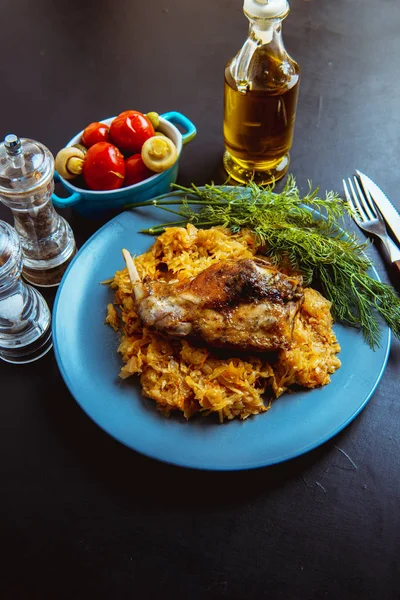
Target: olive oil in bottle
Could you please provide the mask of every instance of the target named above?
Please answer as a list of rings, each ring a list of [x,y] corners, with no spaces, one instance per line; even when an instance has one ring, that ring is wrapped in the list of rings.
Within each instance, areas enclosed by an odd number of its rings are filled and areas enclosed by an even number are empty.
[[[290,160],[289,153],[292,143],[300,76],[300,69],[296,62],[287,54],[282,41],[281,22],[288,15],[289,7],[286,0],[244,0],[244,12],[250,22],[249,35],[245,43],[239,52],[228,64],[225,69],[224,98],[224,140],[225,144],[224,165],[227,172],[234,180],[245,183],[251,180],[263,184],[278,180],[287,172]]]

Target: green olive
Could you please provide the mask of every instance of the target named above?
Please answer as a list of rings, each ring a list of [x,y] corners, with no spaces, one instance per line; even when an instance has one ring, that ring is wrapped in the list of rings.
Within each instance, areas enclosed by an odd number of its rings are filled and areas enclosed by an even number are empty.
[[[160,122],[159,115],[157,112],[151,111],[153,112],[148,112],[146,115],[147,117],[151,122],[155,130],[157,130],[159,126]]]
[[[175,163],[178,157],[177,149],[174,143],[167,136],[153,136],[145,141],[142,147],[141,156],[144,163],[149,169],[157,173],[159,173],[168,169]]]

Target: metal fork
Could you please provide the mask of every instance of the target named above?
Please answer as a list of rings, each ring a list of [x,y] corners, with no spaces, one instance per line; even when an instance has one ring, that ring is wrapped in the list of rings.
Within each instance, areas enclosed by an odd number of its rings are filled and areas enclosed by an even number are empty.
[[[348,178],[348,188],[345,179],[343,182],[344,191],[346,199],[353,211],[353,218],[359,228],[380,238],[385,246],[390,257],[391,262],[400,270],[400,250],[397,246],[391,239],[388,234],[383,217],[367,190],[361,188],[358,178],[353,176],[354,186],[351,178]]]

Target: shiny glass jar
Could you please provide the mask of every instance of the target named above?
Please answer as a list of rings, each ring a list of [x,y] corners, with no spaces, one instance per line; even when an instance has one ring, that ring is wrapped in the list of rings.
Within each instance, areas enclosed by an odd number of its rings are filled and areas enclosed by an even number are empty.
[[[23,275],[26,280],[36,286],[50,287],[58,285],[76,250],[73,233],[68,223],[55,210],[51,199],[54,188],[54,159],[49,150],[38,142],[28,139],[20,139],[14,135],[8,135],[0,146],[0,200],[12,210],[15,228],[20,238],[23,256]]]
[[[36,360],[48,352],[52,346],[51,325],[51,314],[46,302],[40,293],[33,287],[25,284],[21,278],[23,262],[20,240],[14,228],[4,221],[0,221],[0,358],[11,363],[27,363]]]

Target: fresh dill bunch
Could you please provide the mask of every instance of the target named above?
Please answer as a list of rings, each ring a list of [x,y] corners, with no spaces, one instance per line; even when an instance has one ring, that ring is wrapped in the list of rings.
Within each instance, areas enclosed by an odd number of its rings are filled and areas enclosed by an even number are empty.
[[[385,320],[396,336],[400,338],[400,299],[392,287],[371,277],[367,272],[373,265],[365,253],[368,243],[360,243],[354,234],[343,231],[345,213],[352,215],[350,206],[333,192],[327,192],[324,198],[319,197],[317,188],[313,190],[309,182],[309,191],[305,196],[301,196],[293,176],[289,175],[282,192],[274,193],[274,186],[259,186],[253,182],[243,186],[223,186],[207,185],[201,188],[193,184],[190,188],[174,185],[176,191],[133,206],[154,206],[178,216],[179,220],[155,226],[143,232],[155,235],[172,226],[185,226],[188,222],[200,227],[222,226],[236,233],[246,228],[253,233],[258,250],[266,255],[275,264],[289,263],[293,269],[302,273],[306,285],[312,284],[320,288],[324,296],[332,302],[332,312],[334,319],[344,324],[361,329],[366,340],[372,348],[376,348],[380,341],[379,315]]]

